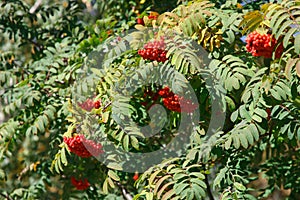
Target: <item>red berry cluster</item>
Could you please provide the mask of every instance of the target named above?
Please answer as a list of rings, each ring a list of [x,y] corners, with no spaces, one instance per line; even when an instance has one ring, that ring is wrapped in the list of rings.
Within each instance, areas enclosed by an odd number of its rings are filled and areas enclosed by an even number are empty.
[[[78,103],[79,106],[83,109],[89,112],[94,108],[98,109],[99,107],[100,109],[101,104],[100,100],[94,101],[92,99],[88,98],[87,100],[81,103]]]
[[[142,105],[146,107],[150,107],[158,100],[159,96],[160,95],[156,92],[153,92],[151,89],[147,88],[144,92],[143,98],[144,100],[145,101],[141,102]]]
[[[156,20],[157,18],[158,17],[154,15],[150,15],[149,17],[148,15],[148,19]]]
[[[167,60],[166,55],[167,51],[164,49],[166,49],[166,45],[162,36],[160,40],[155,40],[146,44],[145,44],[143,49],[138,50],[138,54],[144,58],[142,59],[149,60],[155,60],[159,62],[164,62]]]
[[[166,87],[162,89],[157,93],[163,98],[163,102],[164,106],[168,108],[169,110],[177,112],[183,112],[190,113],[194,111],[197,107],[198,105],[194,103],[190,100],[188,100],[175,94],[171,91],[170,91],[169,87]]]
[[[82,180],[77,180],[76,178],[72,177],[71,178],[71,182],[73,186],[75,186],[77,190],[86,190],[90,185],[90,184],[86,178]]]
[[[270,58],[272,57],[272,53],[275,49],[276,47],[275,56],[276,58],[280,58],[282,54],[283,50],[283,46],[281,43],[277,48],[277,40],[270,34],[265,34],[263,35],[259,34],[256,30],[248,35],[246,39],[247,45],[246,44],[247,51],[251,53],[254,56],[262,56],[266,58]]]
[[[148,17],[148,19],[152,20],[156,20],[158,18],[159,14],[159,13],[151,11]]]
[[[84,158],[91,157],[93,153],[93,155],[97,156],[103,153],[101,144],[98,144],[91,140],[86,139],[84,135],[80,134],[70,138],[64,137],[64,141],[67,145],[70,151],[71,152],[79,156]]]
[[[87,100],[81,103],[78,103],[79,106],[83,109],[89,112],[94,108],[93,100],[89,98]]]

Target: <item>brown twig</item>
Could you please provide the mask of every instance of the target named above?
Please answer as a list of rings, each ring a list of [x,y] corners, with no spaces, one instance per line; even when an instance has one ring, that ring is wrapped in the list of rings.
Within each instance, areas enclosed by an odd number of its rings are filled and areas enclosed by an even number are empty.
[[[103,107],[103,111],[104,111],[113,103],[111,102],[110,102]]]
[[[121,189],[123,197],[127,200],[132,200],[133,198],[127,191],[125,187],[122,185],[120,184],[122,183],[117,182],[118,187]]]
[[[208,176],[209,175],[205,174],[205,183],[207,187],[207,192],[210,200],[214,200],[214,197],[212,193],[208,179]]]

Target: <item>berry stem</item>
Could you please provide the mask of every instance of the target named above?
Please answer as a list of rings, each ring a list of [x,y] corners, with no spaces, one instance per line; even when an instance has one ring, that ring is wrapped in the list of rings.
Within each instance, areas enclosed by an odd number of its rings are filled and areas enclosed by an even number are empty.
[[[271,59],[272,58],[264,58],[264,66],[268,67],[267,73],[269,74],[270,73]]]

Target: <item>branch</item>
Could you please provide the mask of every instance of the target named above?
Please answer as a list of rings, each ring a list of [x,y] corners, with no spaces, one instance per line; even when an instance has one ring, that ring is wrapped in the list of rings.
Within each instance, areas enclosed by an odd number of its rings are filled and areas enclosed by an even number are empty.
[[[0,193],[0,196],[2,196],[8,200],[12,200],[12,198],[10,198],[8,194],[4,195],[6,194]]]
[[[210,200],[214,200],[214,199],[210,186],[208,179],[208,175],[206,173],[205,175],[205,182],[207,186],[207,190],[208,194]]]
[[[29,13],[34,14],[32,13],[36,13],[35,12],[41,4],[42,2],[42,0],[37,0],[34,5],[30,8]]]
[[[104,106],[102,110],[105,111],[106,111],[106,109],[113,103],[111,102],[108,103]]]
[[[132,200],[133,198],[127,191],[123,185],[121,185],[118,181],[117,184],[120,189],[121,189],[123,197],[127,200]]]
[[[36,47],[37,47],[39,51],[42,51],[44,47],[42,47],[44,46],[40,44],[33,40],[27,39],[26,40],[32,44]]]

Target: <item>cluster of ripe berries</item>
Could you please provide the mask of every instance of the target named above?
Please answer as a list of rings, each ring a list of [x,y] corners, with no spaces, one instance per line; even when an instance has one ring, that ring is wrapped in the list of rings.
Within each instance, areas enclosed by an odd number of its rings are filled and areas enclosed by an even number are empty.
[[[78,180],[74,177],[71,177],[71,182],[73,186],[76,186],[74,187],[78,190],[86,190],[90,185],[90,184],[86,178],[82,180]]]
[[[83,134],[79,134],[70,138],[66,137],[63,138],[63,141],[67,144],[69,151],[79,156],[80,157],[87,158],[93,156],[91,155],[97,156],[103,153],[101,144],[98,144],[91,140],[86,139],[84,135]]]
[[[138,54],[143,57],[143,59],[147,60],[151,60],[153,61],[155,60],[159,62],[165,62],[167,59],[166,55],[167,53],[166,49],[166,45],[162,36],[160,39],[161,40],[155,40],[146,44],[145,44],[143,49],[138,50]]]
[[[275,49],[276,49],[275,54],[275,58],[280,58],[282,54],[283,50],[283,47],[282,42],[279,46],[277,40],[270,34],[266,34],[262,35],[260,34],[256,31],[254,31],[247,36],[246,40],[247,44],[246,47],[248,52],[249,52],[254,56],[262,56],[266,58],[272,58],[272,54]]]
[[[150,15],[146,17],[150,20],[157,20],[157,19],[159,15],[158,13],[154,12],[150,12]],[[139,13],[138,16],[137,21],[136,19],[137,24],[143,25],[144,26],[145,25],[144,21],[142,17],[140,17]]]
[[[153,92],[151,89],[147,88],[144,92],[143,98],[144,100],[144,101],[140,103],[147,108],[149,108],[158,100],[159,96],[160,95],[156,92]]]
[[[169,87],[164,87],[163,89],[159,90],[158,94],[163,98],[163,103],[165,107],[172,111],[179,112],[183,112],[190,113],[194,111],[198,106],[195,102],[194,104],[191,100],[188,100],[175,94],[172,91],[171,92]]]
[[[100,100],[94,101],[92,99],[88,98],[87,100],[81,103],[78,103],[79,106],[83,109],[89,112],[93,109],[93,108],[98,109],[100,108],[101,104]]]

